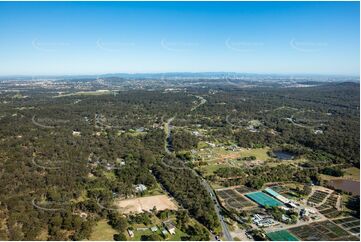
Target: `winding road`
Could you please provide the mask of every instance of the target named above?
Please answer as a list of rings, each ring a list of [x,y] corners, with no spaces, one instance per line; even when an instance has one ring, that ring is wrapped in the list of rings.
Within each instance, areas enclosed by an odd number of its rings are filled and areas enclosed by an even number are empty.
[[[165,142],[164,146],[165,148],[166,153],[170,154],[173,153],[172,141],[171,132],[170,124],[175,118],[175,116],[172,116],[174,117],[168,119],[167,122],[164,123],[164,131],[166,135]]]
[[[190,110],[193,111],[194,111],[199,107],[203,105],[207,102],[207,100],[201,96],[194,96],[200,100],[200,103],[195,106]]]

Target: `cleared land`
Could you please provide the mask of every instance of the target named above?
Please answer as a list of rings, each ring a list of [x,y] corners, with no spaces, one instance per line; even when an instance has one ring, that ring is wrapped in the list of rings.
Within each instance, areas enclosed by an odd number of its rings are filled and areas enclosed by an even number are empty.
[[[181,237],[187,236],[187,234],[183,231],[182,231],[178,228],[175,229],[175,234],[173,235],[168,233],[165,237],[161,232],[161,230],[165,229],[163,222],[168,221],[172,221],[176,226],[176,215],[171,215],[168,217],[163,219],[157,218],[159,217],[153,216],[151,218],[151,223],[147,225],[142,224],[144,223],[138,224],[132,224],[133,229],[132,230],[134,233],[134,237],[130,237],[128,233],[126,233],[127,239],[127,240],[132,241],[140,241],[143,234],[144,235],[159,235],[163,240],[172,241],[179,241],[183,239]],[[202,225],[192,218],[190,218],[187,223],[189,225],[193,226],[197,225],[203,227]],[[156,226],[157,230],[152,232],[151,228]]]
[[[252,149],[238,148],[234,150],[230,150],[225,146],[220,147],[210,148],[205,148],[197,152],[202,161],[207,162],[207,164],[198,168],[206,175],[211,175],[217,170],[222,167],[241,167],[253,165],[259,165],[270,158],[267,153],[269,150],[269,148],[258,148]],[[242,158],[248,157],[255,156],[257,160],[249,161],[242,160]]]
[[[113,241],[113,235],[118,233],[117,232],[117,231],[112,228],[107,222],[106,220],[100,220],[93,229],[92,233],[89,239],[92,241]]]
[[[167,234],[166,238],[161,232],[161,229],[165,229],[163,227],[155,226],[159,229],[157,231],[153,232],[149,229],[141,231],[132,231],[134,232],[134,236],[133,238],[129,238],[129,240],[134,241],[140,241],[143,234],[144,235],[150,235],[155,234],[161,236],[159,237],[169,241],[180,241],[182,240],[181,237],[188,235],[177,228],[175,230],[175,235]]]
[[[116,204],[120,209],[123,213],[140,213],[144,211],[149,211],[155,207],[159,211],[168,209],[173,210],[177,210],[177,206],[176,205],[168,196],[164,195],[158,195],[154,196],[142,197],[138,198],[128,199],[116,201]]]
[[[359,181],[360,181],[360,169],[359,169],[355,167],[350,167],[352,168],[348,168],[344,170],[345,174],[344,174],[343,178]]]
[[[113,93],[109,90],[97,90],[95,91],[82,91],[73,93],[61,94],[58,95],[53,97],[54,98],[64,97],[71,96],[75,96],[90,95],[94,96],[95,95],[106,95],[111,94]]]
[[[355,181],[360,181],[360,169],[359,169],[355,167],[349,167],[351,168],[343,169],[344,175],[339,177],[332,176],[323,174],[319,175],[323,178],[322,179],[329,181],[330,180],[336,180],[345,179]]]
[[[240,148],[233,150],[228,150],[227,147],[218,147],[214,148],[208,148],[204,149],[201,151],[199,151],[198,155],[205,161],[217,163],[223,163],[230,159],[245,158],[243,157],[255,156],[257,161],[258,160],[264,161],[270,158],[267,153],[269,150],[269,148],[260,148],[250,149]]]
[[[241,152],[240,157],[242,157],[255,156],[257,161],[258,160],[264,161],[270,158],[270,156],[266,153],[271,149],[267,148],[256,148],[254,149],[242,149]]]

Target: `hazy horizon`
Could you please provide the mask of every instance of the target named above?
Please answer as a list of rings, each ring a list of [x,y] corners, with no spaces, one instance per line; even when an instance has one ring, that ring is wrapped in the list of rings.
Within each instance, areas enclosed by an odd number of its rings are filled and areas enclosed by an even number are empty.
[[[0,76],[29,75],[99,75],[107,73],[156,73],[179,72],[224,72],[297,75],[336,75],[359,76],[359,34],[359,2],[0,2],[0,32],[2,36],[0,40]]]
[[[237,72],[215,71],[214,72],[208,71],[201,72],[193,71],[178,71],[174,72],[125,72],[103,73],[99,73],[89,74],[85,73],[69,74],[29,74],[15,75],[17,74],[11,75],[0,75],[1,78],[10,77],[84,77],[93,77],[100,76],[98,77],[106,76],[137,75],[167,75],[186,74],[203,75],[208,74],[206,75],[227,74],[237,75],[256,76],[266,76],[297,77],[344,77],[359,78],[361,75],[335,74],[330,74],[308,73],[266,73],[258,72],[260,73],[242,72]]]

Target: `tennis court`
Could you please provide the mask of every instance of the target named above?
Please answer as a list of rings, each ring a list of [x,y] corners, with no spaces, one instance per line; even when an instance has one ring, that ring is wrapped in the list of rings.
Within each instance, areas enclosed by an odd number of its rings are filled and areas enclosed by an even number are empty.
[[[299,241],[296,237],[286,230],[280,230],[282,231],[278,231],[269,233],[266,234],[268,238],[272,240],[273,241]]]
[[[254,192],[246,194],[247,197],[264,207],[267,206],[271,207],[283,205],[281,202],[277,200],[262,192]]]

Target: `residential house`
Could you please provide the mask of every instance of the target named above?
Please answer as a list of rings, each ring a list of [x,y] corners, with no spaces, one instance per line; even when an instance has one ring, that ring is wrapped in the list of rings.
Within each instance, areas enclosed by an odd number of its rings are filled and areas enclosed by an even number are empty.
[[[164,227],[165,227],[170,234],[174,235],[176,233],[175,228],[176,230],[175,224],[174,226],[173,222],[169,221],[165,222],[163,222]]]

